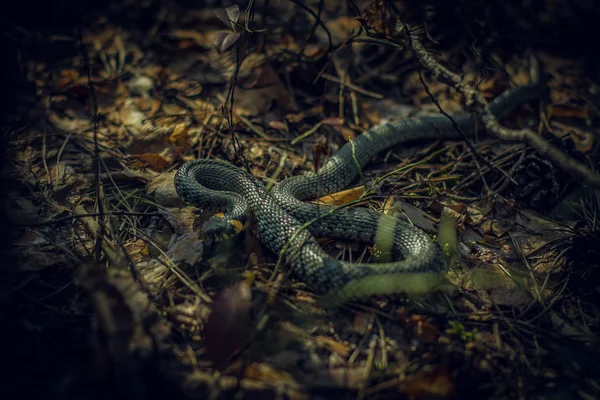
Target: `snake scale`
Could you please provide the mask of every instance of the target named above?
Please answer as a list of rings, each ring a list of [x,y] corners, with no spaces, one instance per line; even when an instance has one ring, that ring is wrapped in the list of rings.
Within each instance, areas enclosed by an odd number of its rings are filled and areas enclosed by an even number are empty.
[[[263,245],[277,254],[282,254],[292,273],[315,291],[344,301],[395,293],[413,276],[440,275],[447,268],[444,254],[425,232],[403,221],[387,216],[386,221],[393,218],[393,261],[384,263],[357,264],[340,261],[328,255],[317,242],[315,237],[353,240],[374,244],[378,227],[385,215],[363,207],[348,207],[331,211],[332,206],[311,204],[304,201],[341,190],[349,185],[374,155],[393,146],[415,140],[461,137],[447,117],[439,115],[389,122],[370,129],[342,147],[319,172],[289,178],[281,181],[270,194],[261,181],[243,170],[223,161],[204,159],[185,162],[176,173],[174,181],[178,195],[186,202],[200,208],[224,211],[220,226],[226,228],[231,221],[245,221],[248,214],[253,216],[256,231]],[[488,105],[489,109],[498,120],[505,117],[521,104],[540,96],[543,88],[539,80],[533,79],[533,83],[508,90]],[[464,134],[474,135],[476,123],[470,113],[452,116]],[[301,229],[303,224],[315,219],[306,229]]]

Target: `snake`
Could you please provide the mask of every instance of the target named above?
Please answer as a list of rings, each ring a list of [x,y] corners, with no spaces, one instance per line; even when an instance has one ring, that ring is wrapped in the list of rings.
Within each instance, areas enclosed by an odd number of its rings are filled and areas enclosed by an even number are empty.
[[[175,190],[184,202],[199,208],[222,211],[222,216],[214,216],[203,226],[214,231],[227,231],[236,221],[246,222],[251,215],[253,228],[264,246],[280,256],[294,277],[305,283],[314,292],[341,302],[395,294],[422,281],[436,281],[448,268],[445,254],[427,233],[407,222],[366,207],[340,207],[310,203],[306,201],[342,190],[352,183],[375,155],[385,150],[408,142],[439,139],[462,139],[464,134],[474,136],[478,119],[469,113],[460,113],[450,118],[441,114],[386,122],[367,130],[340,148],[319,171],[284,179],[269,192],[261,180],[228,162],[215,159],[198,159],[186,162],[179,168],[174,177]],[[391,250],[392,260],[387,262],[361,263],[346,262],[330,256],[317,242],[318,237],[355,241],[374,245],[383,225]],[[499,120],[504,119],[520,105],[541,96],[540,79],[532,79],[529,85],[515,87],[506,91],[488,104],[488,110]]]

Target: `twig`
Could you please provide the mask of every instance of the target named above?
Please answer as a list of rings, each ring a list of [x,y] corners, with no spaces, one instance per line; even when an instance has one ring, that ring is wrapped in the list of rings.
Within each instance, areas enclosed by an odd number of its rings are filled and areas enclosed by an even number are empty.
[[[362,94],[368,96],[378,99],[383,99],[384,97],[383,95],[361,88],[351,83],[346,82],[342,82],[342,80],[332,75],[323,72],[320,76],[325,79],[341,84],[352,90]]]
[[[600,176],[587,166],[570,157],[530,129],[510,129],[501,126],[485,103],[480,93],[464,81],[457,75],[439,63],[425,48],[417,30],[407,30],[410,40],[409,44],[414,52],[421,65],[431,72],[439,81],[455,89],[466,97],[468,106],[472,106],[479,116],[487,132],[493,136],[508,141],[526,142],[543,156],[547,158],[555,165],[568,172],[584,183],[596,187],[600,187]],[[538,61],[532,58],[532,71],[537,65]],[[540,78],[533,76],[534,80]]]
[[[104,218],[103,190],[102,183],[100,179],[101,165],[100,149],[98,145],[98,105],[96,92],[92,77],[92,70],[88,52],[83,39],[83,32],[80,27],[77,32],[80,49],[83,58],[87,76],[87,81],[90,92],[92,119],[93,138],[94,148],[94,165],[96,201],[96,206],[98,210],[98,216],[97,220],[99,229],[95,244],[95,261],[99,264],[101,260],[104,234],[105,229]]]
[[[315,25],[312,30],[304,46],[304,48],[314,33],[314,29],[317,25],[321,26],[327,36],[328,40],[328,48],[319,58],[313,61],[317,61],[321,59],[331,52],[334,49],[332,36],[324,22],[321,20],[320,15],[316,13],[310,8],[301,2],[297,0],[288,0],[296,5],[301,8],[309,14],[315,19]],[[303,48],[300,52],[294,55],[299,56],[301,61],[310,61],[310,59],[303,58],[303,53],[305,49]],[[322,8],[322,1],[321,6]]]

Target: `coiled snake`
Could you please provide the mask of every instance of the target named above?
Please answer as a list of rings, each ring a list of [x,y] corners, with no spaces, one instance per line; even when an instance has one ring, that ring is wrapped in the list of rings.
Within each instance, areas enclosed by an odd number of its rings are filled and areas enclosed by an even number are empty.
[[[445,138],[460,138],[451,121],[443,116],[429,116],[387,123],[373,128],[359,135],[354,142],[343,146],[319,172],[284,179],[270,194],[258,179],[243,170],[223,161],[204,159],[187,162],[180,167],[175,176],[175,186],[178,194],[186,202],[201,208],[220,209],[225,213],[220,226],[227,230],[230,221],[245,220],[247,213],[251,213],[261,242],[269,249],[278,254],[282,252],[284,259],[294,275],[314,290],[342,301],[350,299],[395,293],[414,276],[437,276],[447,269],[443,252],[423,231],[405,222],[368,209],[359,207],[338,209],[332,212],[330,206],[311,204],[303,201],[341,190],[351,183],[372,157],[384,149],[413,140]],[[392,253],[396,261],[384,263],[356,264],[336,260],[327,254],[317,242],[314,236],[353,240],[374,244],[378,225],[392,221],[393,240]],[[487,106],[497,119],[503,119],[520,104],[538,97],[543,89],[538,77],[531,85],[512,88]],[[467,113],[453,117],[463,133],[473,134],[476,125],[473,117]],[[315,219],[306,229],[301,229],[302,224]]]

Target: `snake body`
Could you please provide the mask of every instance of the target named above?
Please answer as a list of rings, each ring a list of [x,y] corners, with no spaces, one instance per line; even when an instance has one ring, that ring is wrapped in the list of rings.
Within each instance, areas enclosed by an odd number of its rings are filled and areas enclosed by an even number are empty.
[[[365,208],[356,207],[331,210],[332,206],[316,205],[303,201],[341,190],[351,183],[374,155],[395,145],[415,140],[461,137],[449,119],[443,116],[430,116],[392,122],[377,126],[359,135],[354,142],[344,145],[319,172],[284,179],[270,194],[258,179],[227,162],[207,159],[194,160],[183,164],[175,175],[175,187],[180,197],[186,202],[204,209],[218,209],[224,211],[223,221],[244,220],[249,212],[253,216],[256,230],[261,241],[266,247],[277,254],[282,253],[287,264],[295,276],[317,292],[335,296],[344,300],[398,292],[398,282],[405,281],[415,274],[436,275],[447,269],[444,254],[425,232],[405,222]],[[394,261],[385,263],[357,264],[336,260],[327,254],[316,241],[315,236],[354,240],[373,244],[379,224],[392,220],[393,244],[391,249]],[[541,85],[535,84],[513,88],[494,100],[488,107],[497,119],[503,119],[519,105],[540,96]],[[463,133],[473,134],[476,124],[470,113],[452,117]],[[303,223],[317,219],[305,229],[301,229]]]

